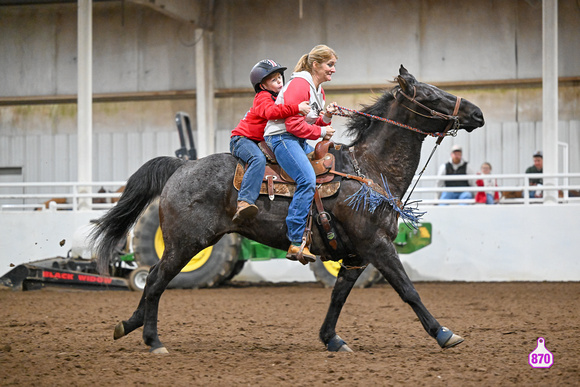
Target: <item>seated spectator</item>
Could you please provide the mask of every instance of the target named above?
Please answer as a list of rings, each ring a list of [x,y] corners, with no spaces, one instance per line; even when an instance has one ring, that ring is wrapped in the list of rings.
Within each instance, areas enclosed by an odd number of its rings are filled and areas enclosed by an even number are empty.
[[[496,190],[492,189],[492,190],[481,191],[476,193],[475,198],[475,202],[485,204],[496,204],[499,200],[499,194]],[[487,178],[483,178],[476,181],[476,185],[482,187],[497,187],[497,183],[496,179]],[[492,167],[490,163],[484,162],[481,166],[480,170],[480,174],[485,175],[491,174]]]
[[[471,175],[475,174],[473,170],[468,164],[468,162],[462,159],[462,148],[458,145],[454,145],[452,148],[450,160],[446,163],[441,165],[438,172],[439,176],[447,175],[451,176],[458,175]],[[463,180],[443,180],[441,179],[437,181],[437,187],[464,187],[473,186],[473,182],[467,179]],[[439,198],[443,200],[448,199],[473,199],[473,195],[472,192],[466,191],[463,192],[442,192]]]
[[[536,151],[533,156],[533,161],[534,165],[527,168],[525,173],[543,173],[543,156],[542,151]],[[530,178],[529,180],[530,186],[540,186],[544,183],[542,178],[533,178],[535,179]],[[542,191],[529,191],[529,198],[542,198]]]

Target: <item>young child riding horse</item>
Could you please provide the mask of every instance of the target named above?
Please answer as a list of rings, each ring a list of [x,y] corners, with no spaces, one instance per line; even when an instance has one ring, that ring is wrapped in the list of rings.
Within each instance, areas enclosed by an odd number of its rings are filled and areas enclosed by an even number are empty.
[[[238,195],[237,211],[233,217],[234,223],[239,223],[244,220],[255,216],[259,212],[255,202],[258,198],[267,160],[257,144],[264,139],[264,129],[268,120],[273,119],[281,119],[300,114],[306,116],[310,111],[309,101],[305,100],[299,103],[285,105],[281,104],[275,104],[276,98],[284,85],[284,72],[287,68],[281,66],[272,60],[266,59],[257,63],[251,70],[250,79],[256,93],[251,109],[247,112],[238,125],[232,132],[230,143],[230,150],[233,155],[247,163],[247,169],[244,175]]]

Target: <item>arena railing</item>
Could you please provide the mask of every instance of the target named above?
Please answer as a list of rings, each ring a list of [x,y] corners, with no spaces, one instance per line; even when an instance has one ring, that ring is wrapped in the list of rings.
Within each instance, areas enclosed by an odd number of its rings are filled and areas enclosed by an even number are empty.
[[[441,192],[472,192],[474,196],[479,191],[496,191],[500,193],[499,204],[521,204],[526,205],[542,203],[542,198],[529,198],[530,191],[542,192],[546,190],[558,190],[558,202],[562,204],[575,203],[580,203],[580,184],[570,184],[571,181],[580,182],[580,173],[568,173],[564,174],[503,174],[485,175],[485,179],[496,179],[498,187],[483,187],[475,186],[475,181],[482,178],[482,175],[443,176],[423,176],[414,191],[411,200],[420,200],[421,205],[434,205],[447,204],[454,205],[475,203],[475,199],[461,200],[442,200],[438,198]],[[114,204],[114,199],[122,195],[115,191],[126,183],[111,181],[90,183],[72,182],[0,183],[0,211],[54,211],[61,210],[78,211],[82,209],[95,210],[105,210],[111,208]],[[437,187],[437,180],[466,180],[473,181],[473,186],[465,187]],[[529,180],[538,178],[547,179],[556,179],[557,183],[552,186],[531,186]],[[96,192],[102,188],[108,192]],[[507,196],[508,192],[516,194]],[[416,176],[411,187],[415,182]]]
[[[559,173],[557,174],[506,174],[443,176],[422,176],[420,182],[413,192],[411,200],[417,199],[421,200],[421,204],[430,205],[449,204],[454,205],[475,203],[475,199],[461,199],[445,200],[439,199],[441,192],[471,192],[475,198],[476,192],[498,192],[500,197],[498,204],[522,204],[526,205],[544,202],[542,196],[530,198],[530,192],[542,193],[546,191],[558,191],[558,203],[564,204],[571,203],[580,203],[580,184],[571,184],[572,181],[580,182],[580,173]],[[468,187],[453,187],[437,186],[438,182],[443,180],[451,181],[468,180],[472,184]],[[556,180],[555,185],[530,185],[530,179]],[[497,186],[480,187],[476,185],[476,181],[482,179],[497,181]],[[415,177],[411,186],[415,183],[417,177]]]
[[[124,186],[126,182],[94,182],[90,183],[82,182],[31,182],[27,183],[0,183],[0,211],[25,211],[29,210],[36,211],[52,211],[63,210],[78,211],[82,209],[93,210],[105,210],[110,208],[115,204],[113,199],[120,197],[121,193],[115,192],[118,187]],[[105,187],[115,187],[110,191]],[[103,188],[107,192],[97,192]]]

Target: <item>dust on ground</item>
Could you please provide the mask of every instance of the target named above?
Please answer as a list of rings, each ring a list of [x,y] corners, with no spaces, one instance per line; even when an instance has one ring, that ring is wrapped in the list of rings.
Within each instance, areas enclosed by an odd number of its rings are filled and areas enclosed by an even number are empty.
[[[47,289],[26,292],[0,291],[0,386],[57,386],[122,385],[205,386],[246,385],[254,386],[397,385],[578,385],[580,381],[580,283],[417,283],[416,287],[428,309],[440,322],[465,338],[465,343],[444,351],[427,335],[410,307],[403,302],[388,284],[380,284],[368,289],[353,289],[338,322],[337,331],[355,353],[328,353],[317,336],[330,300],[331,290],[314,283],[272,285],[240,284],[213,289],[167,290],[161,298],[159,320],[160,337],[171,354],[152,356],[142,341],[140,329],[116,341],[112,339],[115,323],[130,317],[138,303],[141,294],[127,291],[90,291]],[[554,363],[550,369],[532,369],[528,363],[528,355],[536,346],[538,337],[544,337],[547,349],[553,353]]]

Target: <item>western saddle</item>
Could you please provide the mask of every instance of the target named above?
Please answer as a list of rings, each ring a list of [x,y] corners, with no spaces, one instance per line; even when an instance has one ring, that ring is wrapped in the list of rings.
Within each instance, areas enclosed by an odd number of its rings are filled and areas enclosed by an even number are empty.
[[[267,163],[261,188],[260,194],[268,195],[270,200],[274,200],[275,196],[293,197],[295,191],[296,185],[292,178],[285,172],[277,162],[274,154],[263,140],[258,145],[266,157]],[[329,171],[334,171],[335,165],[335,156],[329,152],[329,148],[335,148],[334,142],[328,141],[321,141],[315,145],[315,151],[308,156],[311,160],[311,164],[317,176],[316,181],[319,188],[319,195],[324,198],[334,195],[338,190],[340,186],[340,181],[333,181],[337,176]],[[239,191],[245,170],[245,166],[238,162],[233,183],[235,188]]]
[[[313,207],[317,209],[317,222],[324,232],[329,246],[334,250],[338,249],[337,235],[331,223],[331,216],[324,209],[321,199],[335,195],[341,186],[335,170],[335,155],[329,152],[330,148],[340,149],[340,145],[336,145],[330,141],[324,140],[317,143],[314,152],[308,155],[316,175],[317,188],[315,192]],[[293,197],[297,185],[293,180],[281,167],[277,162],[274,154],[263,140],[258,145],[266,157],[267,163],[261,188],[260,193],[268,196],[270,200],[274,200],[275,196]],[[304,247],[311,244],[312,209],[311,207],[301,247],[296,259],[305,265],[309,262],[301,254]],[[245,170],[245,166],[238,162],[233,183],[235,188],[239,191]]]

